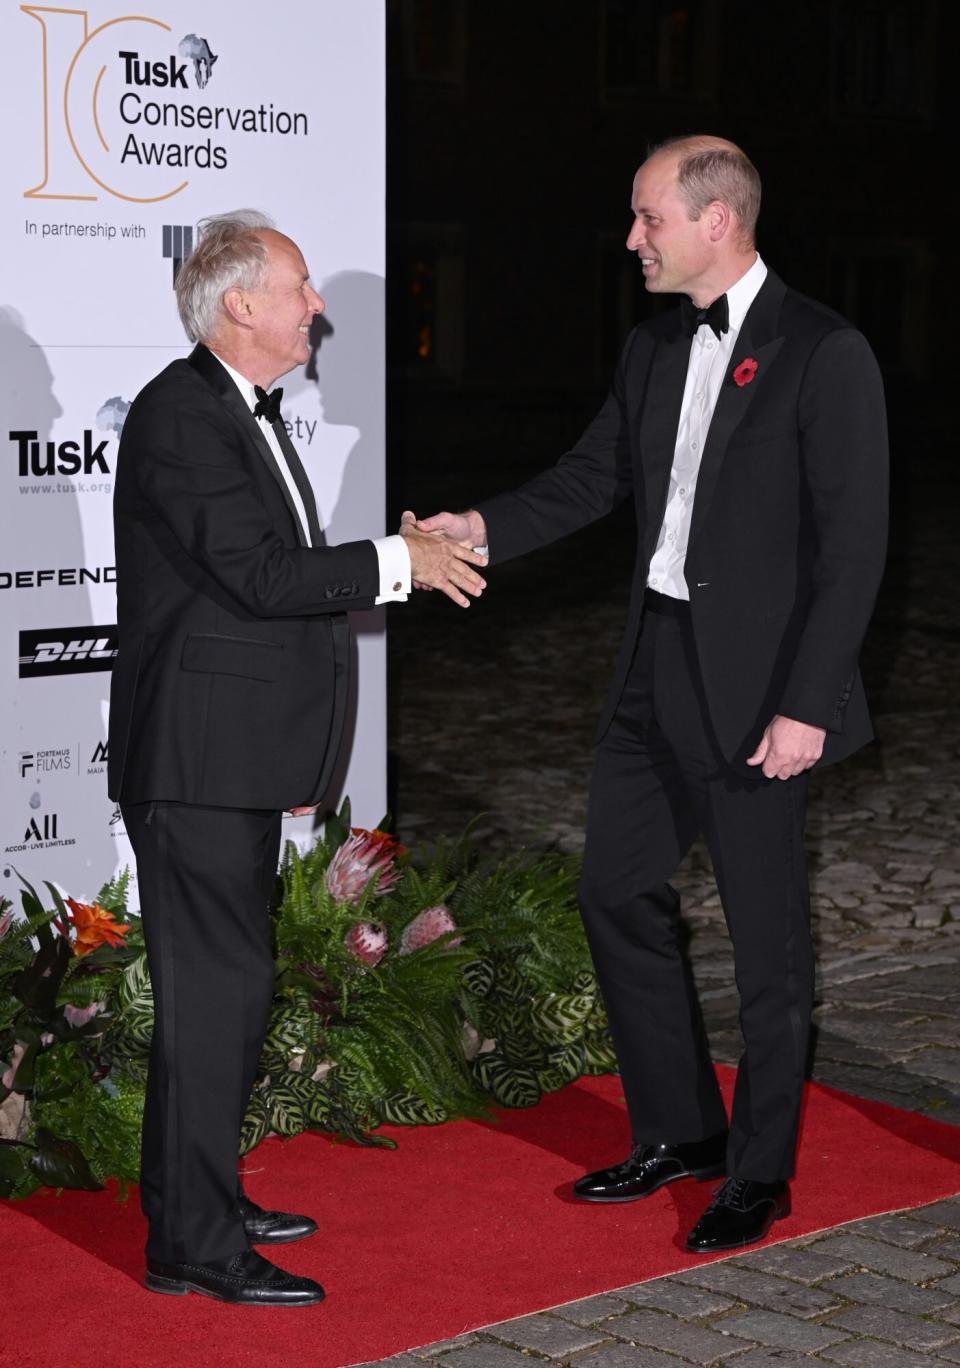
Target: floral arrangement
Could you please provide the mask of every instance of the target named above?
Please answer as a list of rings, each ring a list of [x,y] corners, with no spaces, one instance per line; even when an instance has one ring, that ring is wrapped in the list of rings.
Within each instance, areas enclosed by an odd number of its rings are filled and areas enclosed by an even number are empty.
[[[616,1065],[575,902],[576,863],[565,856],[522,853],[486,868],[468,839],[442,840],[416,858],[384,830],[351,829],[348,801],[315,846],[302,856],[290,842],[284,852],[273,910],[276,986],[272,1015],[240,1141],[245,1153],[268,1134],[291,1136],[309,1128],[335,1132],[363,1144],[394,1146],[380,1126],[426,1124],[483,1113],[492,1105],[529,1106],[584,1073],[608,1072]],[[139,1163],[139,1127],[154,1007],[139,920],[126,912],[126,878],[104,886],[93,905],[65,899],[48,883],[54,907],[46,911],[33,887],[22,890],[23,917],[15,921],[9,904],[0,913],[0,1195],[20,1196],[38,1185],[97,1188],[110,1176],[135,1181]]]

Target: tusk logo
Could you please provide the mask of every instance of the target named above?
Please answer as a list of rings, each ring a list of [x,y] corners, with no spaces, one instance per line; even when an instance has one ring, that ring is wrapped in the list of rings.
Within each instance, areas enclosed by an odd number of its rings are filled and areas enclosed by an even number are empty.
[[[209,81],[213,66],[218,59],[216,55],[212,53],[206,38],[201,38],[194,34],[189,34],[181,40],[178,50],[180,56],[193,63],[195,81],[198,88],[205,89]]]
[[[97,412],[95,422],[98,430],[113,432],[119,440],[125,420],[131,406],[130,402],[118,395],[105,400]]]

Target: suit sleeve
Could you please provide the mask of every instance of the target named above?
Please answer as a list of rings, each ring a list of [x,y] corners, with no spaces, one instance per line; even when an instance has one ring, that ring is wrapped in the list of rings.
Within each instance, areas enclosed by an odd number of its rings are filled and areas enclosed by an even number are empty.
[[[501,563],[566,536],[610,513],[632,490],[632,474],[625,378],[636,331],[625,344],[608,396],[599,412],[574,447],[553,466],[514,491],[494,497],[476,505],[486,524],[491,562]]]
[[[841,732],[844,711],[856,673],[859,653],[881,580],[886,550],[888,511],[888,447],[884,396],[879,367],[864,337],[848,327],[828,333],[812,355],[801,386],[799,401],[803,495],[807,500],[816,536],[811,596],[804,626],[778,711],[782,715]]]
[[[180,403],[172,414],[166,405],[162,414],[147,406],[130,432],[124,431],[124,459],[135,461],[141,515],[159,517],[183,552],[248,612],[259,617],[307,616],[373,607],[379,588],[378,558],[372,541],[348,542],[335,547],[291,548],[281,539],[265,510],[234,433],[200,403]]]

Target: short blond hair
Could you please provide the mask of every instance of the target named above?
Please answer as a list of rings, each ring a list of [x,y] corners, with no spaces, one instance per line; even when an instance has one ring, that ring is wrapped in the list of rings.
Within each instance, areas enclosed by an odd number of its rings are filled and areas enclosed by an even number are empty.
[[[747,246],[753,246],[761,201],[761,181],[757,169],[739,146],[725,139],[703,135],[672,137],[650,149],[650,156],[663,152],[671,152],[677,156],[677,187],[687,204],[689,218],[696,221],[711,202],[720,201],[730,207],[738,222],[738,235]]]

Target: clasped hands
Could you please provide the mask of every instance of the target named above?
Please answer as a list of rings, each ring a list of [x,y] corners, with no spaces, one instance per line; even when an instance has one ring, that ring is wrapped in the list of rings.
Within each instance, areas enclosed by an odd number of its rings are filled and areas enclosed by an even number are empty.
[[[469,608],[468,594],[477,599],[486,587],[486,582],[474,567],[484,567],[488,559],[473,548],[486,545],[486,532],[482,517],[473,510],[463,514],[442,513],[420,521],[411,510],[403,513],[399,532],[404,537],[410,557],[413,587],[420,589],[439,589],[460,607]]]

